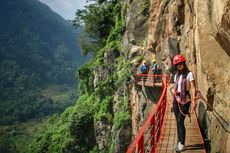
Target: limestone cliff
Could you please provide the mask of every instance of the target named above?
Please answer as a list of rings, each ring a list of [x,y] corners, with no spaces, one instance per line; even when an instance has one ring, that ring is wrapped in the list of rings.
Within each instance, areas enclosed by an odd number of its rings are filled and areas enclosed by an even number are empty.
[[[211,140],[211,152],[230,152],[230,137],[227,131],[229,127],[230,113],[230,87],[230,14],[230,0],[175,0],[150,0],[149,2],[137,0],[128,0],[127,3],[128,4],[126,16],[126,30],[123,36],[123,48],[129,49],[129,59],[133,62],[134,71],[138,63],[136,59],[141,55],[151,63],[152,58],[156,57],[158,63],[165,73],[171,73],[173,68],[171,62],[174,55],[180,53],[186,56],[188,66],[190,70],[194,72],[197,80],[197,87],[205,98],[212,96],[212,101],[207,101],[212,105],[214,110],[220,114],[227,123],[223,123],[225,127],[225,131],[217,120],[212,111],[204,111],[204,107],[207,108],[205,101],[200,101],[197,111],[200,116],[199,120],[205,134],[206,138]],[[132,119],[133,135],[137,132],[139,123],[136,119],[140,112],[138,107],[141,102],[133,91],[130,96],[133,120]],[[147,12],[142,12],[144,6],[149,7]]]

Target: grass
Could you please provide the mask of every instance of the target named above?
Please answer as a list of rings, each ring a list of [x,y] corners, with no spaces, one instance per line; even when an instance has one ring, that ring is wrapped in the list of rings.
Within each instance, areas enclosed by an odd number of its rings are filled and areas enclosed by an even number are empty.
[[[65,88],[61,86],[55,85],[51,85],[53,86],[48,86],[47,88],[42,90],[42,95],[46,97],[50,98],[55,102],[62,102],[69,101],[71,100],[71,96],[73,96],[73,94],[74,94],[72,89],[70,88]]]
[[[35,138],[37,135],[46,131],[46,126],[48,122],[49,118],[44,118],[42,119],[36,120],[32,120],[24,123],[20,123],[12,125],[6,126],[0,126],[0,140],[5,143],[7,142],[8,143],[4,146],[0,146],[2,147],[6,147],[6,149],[14,148],[13,149],[13,151],[17,151],[21,153],[25,153],[28,152],[27,148]]]

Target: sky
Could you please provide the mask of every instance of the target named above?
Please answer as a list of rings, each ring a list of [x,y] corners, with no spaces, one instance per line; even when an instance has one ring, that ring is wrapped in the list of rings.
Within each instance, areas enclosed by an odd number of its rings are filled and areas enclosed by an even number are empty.
[[[83,9],[85,5],[90,4],[85,2],[88,0],[38,0],[44,3],[49,6],[52,10],[62,16],[63,18],[68,19],[74,19],[75,17],[75,13],[77,9]]]

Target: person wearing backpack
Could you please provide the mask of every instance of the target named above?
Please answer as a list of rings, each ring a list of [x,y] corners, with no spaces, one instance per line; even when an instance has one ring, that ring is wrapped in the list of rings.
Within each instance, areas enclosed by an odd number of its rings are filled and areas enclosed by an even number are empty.
[[[152,69],[151,67],[152,71],[152,74],[155,76],[152,77],[153,85],[155,81],[155,78],[157,78],[155,75],[159,74],[158,73],[158,64],[157,64],[155,59],[153,59]]]
[[[147,75],[149,71],[149,67],[146,61],[144,59],[140,68],[141,74],[143,74],[142,79],[142,80],[144,84],[147,78]]]
[[[195,94],[196,93],[195,80],[193,73],[189,70],[186,64],[186,60],[184,56],[180,54],[177,54],[173,59],[173,64],[176,68],[177,71],[174,77],[175,86],[174,87],[174,91],[173,106],[172,108],[174,112],[176,120],[177,126],[178,143],[174,146],[175,150],[180,152],[185,150],[185,143],[186,131],[184,123],[185,118],[189,113],[189,109],[191,104],[195,107],[191,109],[195,109],[196,105]],[[186,102],[188,101],[185,101],[191,98],[193,100]]]
[[[155,59],[153,59],[152,72],[154,75],[158,74],[158,64],[157,64]]]

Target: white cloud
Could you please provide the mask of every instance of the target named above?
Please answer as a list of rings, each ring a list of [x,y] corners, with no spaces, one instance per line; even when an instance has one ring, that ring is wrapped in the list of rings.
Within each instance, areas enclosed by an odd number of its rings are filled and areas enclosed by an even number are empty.
[[[49,6],[52,10],[59,14],[66,19],[73,19],[75,17],[75,13],[77,9],[83,9],[86,4],[87,6],[86,0],[39,0]]]
[[[67,10],[75,8],[74,5],[75,7],[76,1],[77,0],[64,0],[66,1],[62,0],[56,0],[56,2],[54,1],[59,7],[65,7],[63,8]]]

